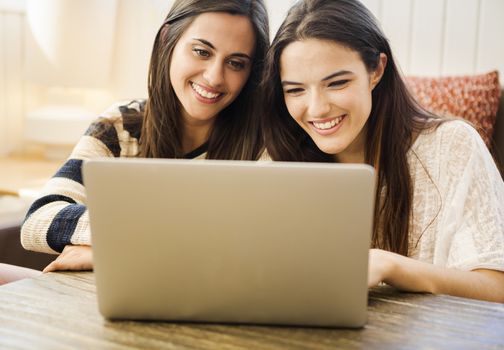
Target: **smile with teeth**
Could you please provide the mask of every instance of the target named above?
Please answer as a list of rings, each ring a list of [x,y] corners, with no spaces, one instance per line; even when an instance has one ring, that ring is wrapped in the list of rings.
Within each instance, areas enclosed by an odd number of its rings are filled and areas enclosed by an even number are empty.
[[[331,129],[337,125],[343,120],[344,116],[340,116],[329,121],[322,123],[316,122],[312,122],[313,126],[318,129],[323,130]]]
[[[216,99],[222,95],[222,93],[213,93],[208,91],[199,85],[193,82],[191,84],[192,89],[199,95],[204,98],[209,99]]]

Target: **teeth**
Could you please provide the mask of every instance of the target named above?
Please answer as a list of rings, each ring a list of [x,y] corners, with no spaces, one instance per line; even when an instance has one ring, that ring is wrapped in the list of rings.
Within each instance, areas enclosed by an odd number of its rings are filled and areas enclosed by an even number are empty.
[[[340,117],[338,117],[330,121],[323,123],[321,123],[313,122],[313,125],[318,129],[322,130],[326,130],[331,128],[335,126],[340,123],[343,118],[342,116]]]
[[[205,98],[212,99],[218,98],[217,97],[221,94],[217,93],[211,93],[205,90],[198,85],[194,83],[192,83],[192,88],[200,95]]]

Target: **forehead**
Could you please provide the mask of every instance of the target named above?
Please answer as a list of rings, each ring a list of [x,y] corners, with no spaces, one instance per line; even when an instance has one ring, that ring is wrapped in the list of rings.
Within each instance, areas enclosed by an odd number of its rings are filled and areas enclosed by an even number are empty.
[[[219,51],[231,53],[238,52],[247,54],[251,56],[254,50],[255,44],[255,35],[252,23],[248,17],[241,15],[236,15],[218,12],[211,12],[198,15],[184,33],[180,40],[203,39],[209,42]]]
[[[286,46],[280,57],[280,72],[283,79],[298,81],[304,81],[308,78],[316,79],[320,79],[339,70],[347,70],[358,73],[365,70],[365,66],[357,52],[347,47],[333,41],[316,39],[306,39],[293,42]]]

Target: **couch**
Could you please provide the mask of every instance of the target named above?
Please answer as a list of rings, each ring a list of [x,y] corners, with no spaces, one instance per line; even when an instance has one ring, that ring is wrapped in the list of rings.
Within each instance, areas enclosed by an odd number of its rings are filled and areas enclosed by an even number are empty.
[[[27,267],[39,270],[41,270],[57,257],[54,255],[29,251],[25,250],[21,245],[20,240],[20,226],[12,226],[10,227],[5,227],[0,229],[0,263],[4,263]]]
[[[504,91],[499,80],[499,74],[496,70],[487,73],[475,75],[464,75],[433,78],[427,77],[416,77],[412,76],[406,77],[406,81],[412,93],[424,108],[440,115],[461,117],[471,122],[478,131],[494,156],[503,176],[504,173]]]

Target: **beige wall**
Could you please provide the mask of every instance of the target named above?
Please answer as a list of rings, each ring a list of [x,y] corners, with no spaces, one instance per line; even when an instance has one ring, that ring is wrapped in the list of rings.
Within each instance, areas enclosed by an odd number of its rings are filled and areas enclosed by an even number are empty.
[[[157,31],[168,11],[171,1],[141,1],[142,5],[140,10],[138,0],[120,0],[117,12],[118,17],[117,20],[115,47],[110,89],[115,99],[124,99],[142,97],[146,97],[147,93],[147,77],[148,67],[152,45]]]
[[[496,69],[504,73],[504,41],[499,38],[504,32],[504,0],[363,0],[381,22],[385,32],[391,42],[394,51],[405,74],[428,75],[472,74]],[[113,84],[115,97],[131,97],[145,94],[144,81],[149,58],[151,44],[158,26],[166,12],[166,1],[147,1],[142,11],[138,11],[137,0],[120,0]],[[267,3],[272,31],[275,32],[294,0],[269,0]]]
[[[113,44],[112,65],[108,82],[102,89],[96,90],[73,91],[69,94],[63,95],[31,82],[27,79],[23,68],[30,59],[23,48],[26,33],[24,9],[25,0],[0,0],[0,155],[21,148],[27,113],[50,101],[77,103],[84,105],[96,114],[116,100],[145,97],[148,66],[154,36],[171,4],[172,0],[118,0],[115,22],[115,31]],[[500,37],[504,31],[504,0],[363,0],[381,22],[405,74],[428,75],[472,74],[496,69],[504,73],[504,41]],[[266,0],[269,11],[272,32],[275,32],[294,0]]]
[[[362,0],[381,22],[384,30],[390,40],[393,49],[405,74],[438,76],[443,75],[470,74],[498,70],[504,73],[504,41],[501,37],[504,32],[504,1],[498,0]]]

